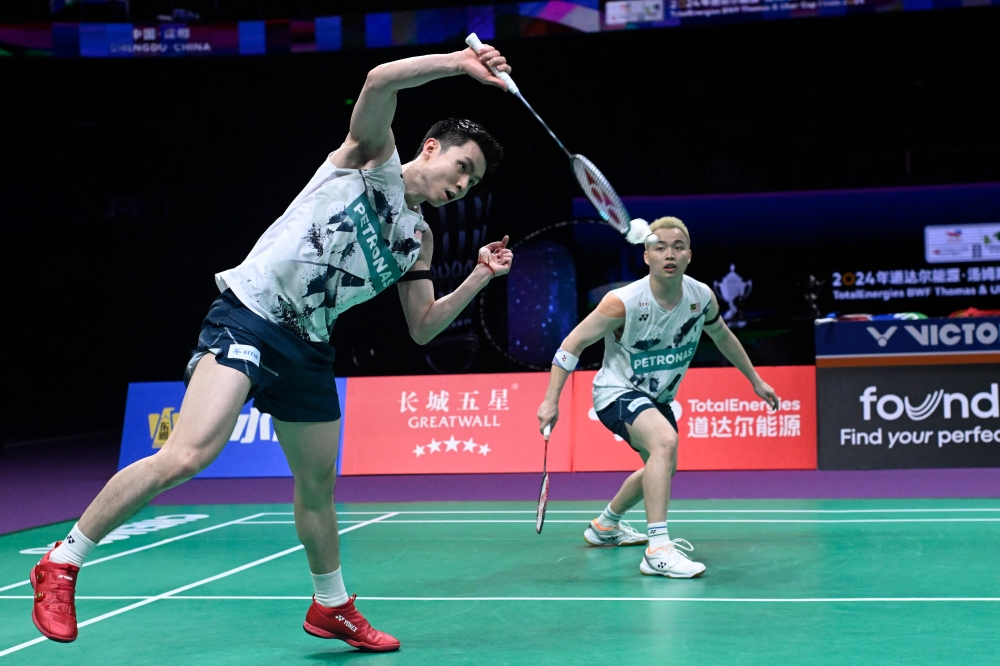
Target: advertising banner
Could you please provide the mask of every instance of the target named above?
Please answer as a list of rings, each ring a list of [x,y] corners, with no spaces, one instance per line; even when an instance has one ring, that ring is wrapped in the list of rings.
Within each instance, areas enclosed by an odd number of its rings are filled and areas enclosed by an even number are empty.
[[[154,453],[163,446],[181,417],[180,409],[185,391],[184,382],[150,382],[129,384],[119,461],[119,469]],[[292,476],[275,435],[270,416],[259,412],[251,402],[244,406],[226,447],[210,466],[198,474],[196,478],[251,477],[273,477]],[[347,379],[337,379],[337,386],[343,413],[347,386]],[[343,443],[343,428],[347,418],[341,421],[341,447]]]
[[[778,392],[782,408],[775,413],[754,393],[748,381],[734,368],[697,368],[689,370],[671,407],[678,424],[680,437],[678,470],[767,469],[816,469],[816,409],[815,370],[812,366],[758,367],[759,374]],[[574,374],[574,426],[573,471],[628,471],[638,469],[642,464],[638,454],[601,424],[593,408],[591,389],[594,372],[578,372]]]
[[[538,431],[537,410],[547,387],[549,373],[487,374],[351,378],[345,413],[350,413],[345,430],[342,469],[344,475],[385,474],[529,472],[541,471],[544,442]],[[571,470],[570,444],[572,432],[568,419],[552,434],[548,451],[548,470],[554,472]],[[559,407],[563,414],[571,414],[572,391],[567,387]]]
[[[821,368],[817,369],[817,396],[823,407],[819,415],[819,469],[852,469],[986,467],[1000,466],[1000,364],[952,366],[867,367]]]
[[[972,318],[832,322],[816,324],[815,335],[817,367],[827,367],[985,363],[1000,363],[1000,317],[978,317]]]

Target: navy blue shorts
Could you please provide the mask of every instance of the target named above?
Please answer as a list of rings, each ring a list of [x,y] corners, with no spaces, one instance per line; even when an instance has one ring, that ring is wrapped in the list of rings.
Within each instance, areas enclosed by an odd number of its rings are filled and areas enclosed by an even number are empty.
[[[335,351],[330,344],[306,341],[248,309],[231,291],[227,290],[214,301],[203,323],[197,346],[188,364],[184,379],[187,385],[199,360],[207,353],[215,354],[217,362],[245,374],[252,384],[247,400],[254,398],[257,410],[280,420],[290,422],[324,422],[340,420],[341,414],[334,372]]]
[[[639,414],[648,409],[658,409],[672,426],[675,432],[679,432],[676,421],[669,404],[657,403],[644,393],[637,391],[630,391],[621,395],[606,407],[596,413],[598,418],[610,431],[623,439],[634,449],[638,451],[635,446],[631,445],[626,425],[632,425]]]

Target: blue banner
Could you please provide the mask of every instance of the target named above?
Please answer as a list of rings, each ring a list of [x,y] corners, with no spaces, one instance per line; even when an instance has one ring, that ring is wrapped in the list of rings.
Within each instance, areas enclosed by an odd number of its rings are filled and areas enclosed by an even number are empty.
[[[831,322],[817,324],[815,329],[816,359],[836,357],[878,355],[958,355],[974,353],[1000,353],[1000,317],[978,317],[974,318],[964,318]]]
[[[185,391],[183,382],[148,382],[129,384],[119,461],[119,469],[154,453],[163,446],[177,424]],[[291,473],[275,435],[270,415],[259,412],[250,400],[243,408],[227,445],[213,463],[195,478],[256,477],[289,477]],[[347,382],[346,378],[337,378],[337,383],[341,412],[345,413]],[[340,436],[340,454],[343,450],[344,421],[342,417]],[[338,455],[338,475],[342,456]]]

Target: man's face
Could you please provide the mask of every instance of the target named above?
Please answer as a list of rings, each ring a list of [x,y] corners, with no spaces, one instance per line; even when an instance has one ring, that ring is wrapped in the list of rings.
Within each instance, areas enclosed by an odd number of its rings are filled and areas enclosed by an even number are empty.
[[[448,202],[464,197],[469,189],[481,181],[487,168],[486,160],[477,143],[470,140],[463,145],[444,148],[436,139],[427,139],[420,156],[423,163],[419,185],[420,194],[431,206],[438,207]]]
[[[661,278],[678,278],[684,274],[691,258],[691,250],[688,242],[682,231],[676,228],[669,229],[657,229],[654,233],[657,239],[655,244],[646,243],[646,250],[644,256],[645,261],[650,268],[650,276]]]

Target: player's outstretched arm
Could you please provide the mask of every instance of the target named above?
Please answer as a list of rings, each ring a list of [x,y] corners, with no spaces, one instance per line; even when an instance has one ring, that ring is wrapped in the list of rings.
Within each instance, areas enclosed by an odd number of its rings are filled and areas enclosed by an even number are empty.
[[[395,147],[391,126],[396,108],[398,90],[416,87],[437,79],[466,74],[483,83],[506,90],[506,85],[490,71],[489,66],[508,73],[512,70],[506,60],[496,49],[484,44],[477,54],[471,48],[448,54],[434,54],[414,57],[382,64],[370,71],[353,110],[348,137],[342,146],[330,156],[334,164],[343,168],[371,168],[382,164],[390,158]]]
[[[569,359],[569,368],[575,368],[576,363],[575,359],[588,347],[619,328],[624,324],[626,311],[624,304],[618,296],[608,292],[594,311],[575,327],[562,343],[551,367],[549,385],[544,399],[538,410],[540,432],[544,432],[547,425],[554,428],[559,416],[558,404],[561,392],[571,372],[564,367]]]
[[[770,405],[775,410],[779,409],[780,402],[773,388],[763,381],[753,366],[744,348],[722,318],[718,316],[717,321],[703,328],[722,353],[751,383],[756,394]],[[716,297],[712,294],[711,303],[705,314],[707,321],[719,314],[719,307]]]
[[[426,344],[447,327],[492,278],[504,275],[511,270],[513,253],[506,248],[509,237],[505,236],[501,241],[490,243],[479,250],[479,262],[466,280],[452,293],[436,300],[431,280],[416,280],[398,283],[400,298],[411,337],[418,345]],[[429,271],[433,254],[433,237],[429,229],[423,232],[422,245],[417,259],[410,271]]]

